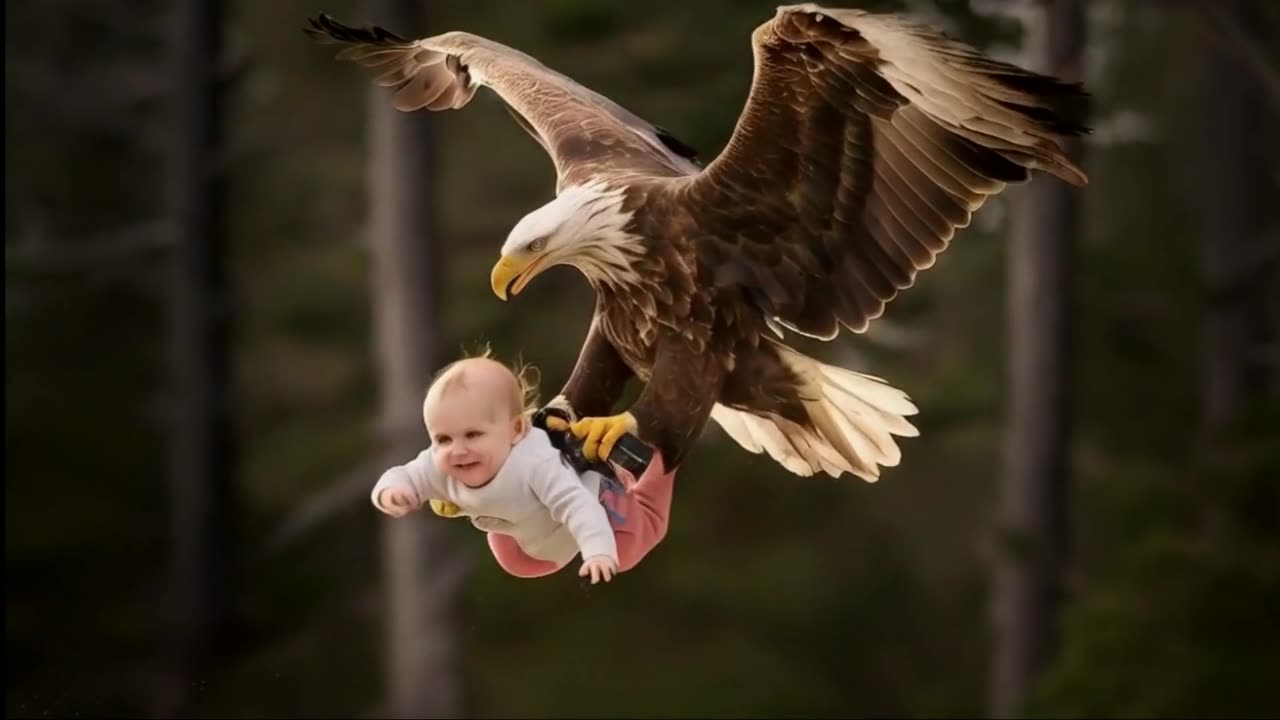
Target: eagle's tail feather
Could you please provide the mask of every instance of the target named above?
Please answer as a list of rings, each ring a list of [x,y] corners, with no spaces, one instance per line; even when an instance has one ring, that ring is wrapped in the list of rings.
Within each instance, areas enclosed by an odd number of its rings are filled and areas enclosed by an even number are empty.
[[[781,359],[806,382],[801,390],[808,421],[802,424],[774,414],[758,414],[718,404],[713,408],[712,417],[730,437],[745,449],[754,453],[765,452],[793,473],[804,476],[824,472],[837,477],[843,472],[849,472],[869,482],[879,480],[879,466],[892,467],[899,463],[902,455],[893,436],[914,437],[919,431],[905,418],[918,412],[906,394],[877,377],[825,364],[780,345]]]

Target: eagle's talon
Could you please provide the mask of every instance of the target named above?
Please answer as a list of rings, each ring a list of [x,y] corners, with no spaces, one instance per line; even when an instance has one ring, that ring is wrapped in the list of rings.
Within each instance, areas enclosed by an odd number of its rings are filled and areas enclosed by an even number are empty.
[[[637,427],[635,418],[629,411],[618,415],[603,417],[590,417],[581,419],[571,426],[572,432],[579,437],[584,437],[583,454],[587,460],[592,461],[608,458],[616,441],[625,434],[635,432]]]

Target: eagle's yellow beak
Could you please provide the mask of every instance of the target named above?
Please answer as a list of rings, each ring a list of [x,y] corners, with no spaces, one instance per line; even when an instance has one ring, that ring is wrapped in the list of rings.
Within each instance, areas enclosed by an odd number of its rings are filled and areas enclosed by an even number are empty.
[[[539,255],[526,258],[504,256],[496,263],[491,272],[491,288],[500,300],[506,301],[509,295],[513,296],[519,293],[536,272],[537,261],[543,257]]]

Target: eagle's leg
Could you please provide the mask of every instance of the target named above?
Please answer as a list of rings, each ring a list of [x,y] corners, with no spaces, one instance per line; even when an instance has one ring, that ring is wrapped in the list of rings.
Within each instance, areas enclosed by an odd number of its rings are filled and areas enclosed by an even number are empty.
[[[547,408],[566,412],[571,422],[584,415],[598,416],[608,414],[624,391],[626,384],[634,375],[614,347],[598,329],[598,321],[593,321],[571,374],[560,394],[547,403]],[[569,430],[569,424],[553,416],[547,416],[546,421],[549,430]]]
[[[650,376],[635,404],[627,411],[616,415],[584,417],[573,426],[574,434],[588,438],[582,451],[588,459],[607,458],[612,451],[614,442],[625,433],[632,432],[661,453],[665,467],[674,469],[681,463],[705,427],[719,395],[724,376],[721,358],[715,353],[694,345],[681,336],[667,335],[659,339]]]

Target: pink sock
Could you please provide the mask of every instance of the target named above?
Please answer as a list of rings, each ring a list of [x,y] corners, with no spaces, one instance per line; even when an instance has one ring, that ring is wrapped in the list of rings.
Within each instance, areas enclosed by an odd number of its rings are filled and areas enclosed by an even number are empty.
[[[530,578],[546,576],[558,571],[561,567],[549,561],[533,558],[524,552],[510,535],[488,531],[488,543],[493,554],[498,563],[505,571],[514,576],[524,578]]]
[[[602,494],[602,500],[609,511],[610,521],[614,528],[619,558],[619,573],[634,567],[664,538],[668,528],[676,470],[665,474],[661,453],[655,453],[653,460],[638,481],[627,471],[615,466],[620,482],[629,489],[622,495],[610,491]]]

